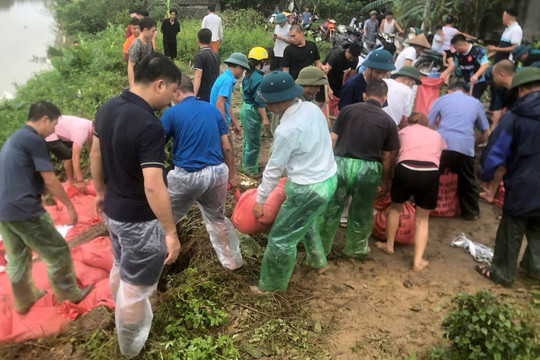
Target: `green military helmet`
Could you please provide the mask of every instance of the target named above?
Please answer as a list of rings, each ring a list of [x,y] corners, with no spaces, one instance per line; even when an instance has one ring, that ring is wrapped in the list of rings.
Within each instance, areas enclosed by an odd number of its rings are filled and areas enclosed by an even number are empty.
[[[399,76],[405,76],[410,78],[414,80],[416,85],[421,85],[422,83],[419,70],[412,66],[404,66],[400,68],[400,70],[392,74],[390,77],[394,79]]]
[[[293,99],[303,94],[304,90],[303,88],[295,83],[291,75],[282,71],[275,71],[265,76],[261,82],[257,95],[266,103],[275,103]]]
[[[328,82],[324,75],[324,72],[319,68],[315,66],[310,66],[303,68],[300,72],[296,81],[297,84],[303,86],[317,86],[324,85],[328,84]]]
[[[228,65],[230,65],[228,64],[238,65],[247,70],[251,70],[248,62],[248,58],[243,54],[239,52],[236,52],[232,54],[223,62]]]

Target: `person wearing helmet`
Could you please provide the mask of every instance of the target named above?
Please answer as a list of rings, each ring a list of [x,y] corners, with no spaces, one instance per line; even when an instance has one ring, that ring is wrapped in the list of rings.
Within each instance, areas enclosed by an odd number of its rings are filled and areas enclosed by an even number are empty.
[[[331,138],[327,126],[326,118],[318,106],[309,102],[302,102],[297,98],[303,94],[304,89],[296,83],[290,75],[284,72],[276,71],[265,76],[257,93],[271,112],[282,116],[281,122],[275,131],[273,151],[264,172],[262,181],[258,188],[256,202],[253,208],[253,213],[257,218],[261,216],[264,203],[286,169],[288,178],[285,186],[286,198],[279,211],[268,237],[268,242],[264,255],[261,268],[259,287],[251,287],[256,292],[265,291],[286,290],[295,265],[298,242],[302,241],[306,250],[307,262],[311,267],[320,268],[327,264],[319,233],[319,224],[324,211],[336,188],[336,165],[332,152]]]
[[[301,100],[310,102],[314,100],[322,85],[327,85],[328,82],[324,75],[323,71],[315,66],[308,66],[300,71],[296,83],[304,88],[304,93],[298,97]]]
[[[521,66],[524,67],[532,66],[536,67],[540,67],[540,50],[534,49],[530,46],[522,45],[518,45],[512,52],[513,59],[517,62],[517,61],[521,62]]]
[[[394,121],[400,129],[407,125],[407,119],[411,114],[414,106],[415,94],[412,89],[414,85],[421,85],[422,83],[420,76],[420,72],[415,68],[411,66],[404,66],[397,72],[391,75],[391,79],[384,79],[388,87],[388,104],[382,108]]]
[[[287,17],[282,13],[278,13],[275,20],[276,24],[273,35],[274,47],[273,49],[274,53],[274,57],[269,70],[282,70],[282,61],[285,48],[293,41],[289,37],[289,33],[291,26],[288,22]]]
[[[329,203],[320,229],[322,242],[327,256],[330,253],[334,237],[340,222],[345,200],[348,196],[352,197],[347,219],[347,229],[345,246],[343,251],[346,256],[358,258],[362,258],[369,254],[368,240],[371,234],[373,218],[373,204],[379,184],[385,193],[390,190],[391,176],[391,168],[400,145],[397,128],[391,117],[382,110],[382,106],[386,102],[388,87],[382,79],[373,79],[368,83],[363,96],[365,101],[347,106],[341,110],[331,131],[337,170],[338,185],[333,197]]]
[[[261,69],[265,64],[268,57],[268,53],[263,47],[255,47],[250,50],[248,57],[248,63],[251,69],[246,71],[245,77],[242,81],[243,97],[244,102],[241,106],[240,113],[240,119],[243,130],[243,137],[242,168],[246,175],[255,175],[259,173],[258,164],[261,142],[261,134],[262,124],[267,129],[270,125],[264,102],[256,95],[264,75]]]
[[[390,72],[390,71],[395,70],[391,53],[383,49],[378,49],[371,52],[369,58],[366,59],[363,64],[366,68],[366,70],[351,77],[344,83],[341,89],[341,95],[338,104],[338,109],[341,110],[348,105],[364,101],[363,97],[367,84],[373,79],[379,79],[386,78]]]
[[[416,59],[424,49],[430,49],[431,47],[425,35],[421,34],[414,37],[408,41],[409,47],[406,48],[400,53],[395,62],[395,71],[399,71],[403,66],[412,66]]]
[[[241,136],[242,132],[239,122],[234,115],[230,106],[233,91],[236,84],[236,81],[242,77],[244,70],[250,70],[247,57],[243,53],[235,52],[227,59],[224,62],[228,67],[216,80],[211,90],[210,97],[210,103],[216,106],[226,121],[227,125],[231,127],[236,136]],[[232,145],[232,138],[230,137],[231,143]]]

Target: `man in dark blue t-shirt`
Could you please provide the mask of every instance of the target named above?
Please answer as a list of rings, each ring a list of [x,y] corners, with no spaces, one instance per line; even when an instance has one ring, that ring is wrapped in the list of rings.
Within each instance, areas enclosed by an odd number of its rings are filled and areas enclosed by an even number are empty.
[[[228,183],[233,190],[238,186],[233,155],[226,124],[219,110],[211,104],[196,99],[191,79],[184,75],[174,100],[177,104],[165,111],[161,119],[167,140],[173,137],[173,162],[175,167],[167,177],[175,223],[181,220],[195,201],[199,204],[211,241],[221,263],[227,269],[236,269],[242,265],[242,258],[239,247],[239,239],[231,222],[224,214]]]
[[[153,53],[137,63],[134,69],[134,85],[120,95],[107,101],[96,113],[94,137],[91,153],[91,168],[96,190],[96,209],[99,214],[104,213],[109,232],[114,258],[110,279],[112,297],[115,302],[115,314],[120,350],[125,356],[136,356],[144,345],[151,326],[152,312],[149,297],[155,289],[164,265],[176,261],[180,248],[164,178],[164,155],[165,135],[159,119],[154,115],[154,110],[159,110],[170,104],[182,73],[171,60],[161,54]]]
[[[31,105],[27,124],[10,136],[0,151],[0,230],[9,262],[7,271],[13,293],[15,309],[21,314],[27,313],[35,302],[47,292],[38,289],[32,279],[32,250],[36,252],[45,263],[51,287],[59,303],[68,300],[74,303],[80,302],[92,289],[93,285],[82,290],[78,288],[69,247],[63,237],[57,231],[50,216],[42,206],[41,197],[45,187],[66,206],[72,224],[76,224],[78,216],[71,201],[55,176],[44,138],[52,134],[61,114],[59,109],[51,103],[43,101]]]

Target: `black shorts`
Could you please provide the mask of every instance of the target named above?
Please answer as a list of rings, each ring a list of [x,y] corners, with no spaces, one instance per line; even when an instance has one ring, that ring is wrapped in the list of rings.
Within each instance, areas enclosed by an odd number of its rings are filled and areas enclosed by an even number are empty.
[[[391,200],[395,203],[403,203],[413,196],[416,205],[424,209],[431,210],[436,208],[438,199],[439,177],[439,170],[412,170],[406,167],[401,162],[396,166],[391,189]]]
[[[58,160],[68,160],[72,158],[72,150],[73,142],[67,141],[57,140],[47,142],[47,145],[49,152],[53,153]]]
[[[324,103],[326,99],[325,94],[325,85],[321,85],[320,88],[319,92],[316,94],[315,101],[322,103]]]
[[[451,52],[451,50],[444,50],[445,54],[446,52],[447,59],[452,58],[455,56],[455,53]]]

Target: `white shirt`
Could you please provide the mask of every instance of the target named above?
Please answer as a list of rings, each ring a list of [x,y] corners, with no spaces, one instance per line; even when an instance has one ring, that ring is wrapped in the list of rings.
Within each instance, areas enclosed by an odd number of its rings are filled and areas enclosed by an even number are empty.
[[[388,96],[387,100],[388,106],[382,108],[394,121],[398,126],[401,121],[403,116],[410,117],[414,103],[414,94],[413,90],[404,84],[400,83],[393,79],[383,79],[386,83],[388,87]]]
[[[513,45],[515,44],[520,45],[522,40],[523,35],[523,31],[520,25],[516,22],[510,26],[506,28],[501,37],[501,42],[507,42]],[[509,60],[513,60],[512,54],[510,52]]]
[[[272,153],[264,171],[262,181],[258,188],[257,197],[257,203],[264,203],[279,181],[285,169],[289,180],[296,184],[305,185],[318,183],[328,179],[336,173],[337,167],[334,158],[331,138],[326,119],[318,106],[310,102],[297,101],[289,107],[282,116],[281,121],[275,132]]]
[[[456,34],[458,30],[456,28],[452,27],[443,26],[442,29],[444,37],[442,42],[442,46],[441,49],[444,50],[450,50],[451,46],[451,41]]]
[[[284,50],[289,44],[282,40],[278,39],[276,39],[274,45],[274,56],[277,57],[283,57]],[[279,24],[275,26],[274,34],[278,35],[282,37],[289,38],[289,33],[291,26],[291,25],[287,23],[282,28]]]
[[[397,58],[394,64],[396,68],[393,72],[393,73],[398,72],[400,68],[404,66],[406,60],[411,60],[414,64],[414,60],[415,62],[417,56],[415,47],[411,46],[409,46],[402,51]]]
[[[217,14],[213,13],[208,13],[210,14],[206,15],[203,19],[201,28],[206,28],[210,29],[212,33],[212,37],[211,40],[212,42],[219,41],[223,39],[223,34],[222,23],[221,19]]]
[[[437,34],[435,34],[433,38],[432,45],[431,49],[435,51],[442,51],[442,45],[441,36]]]

